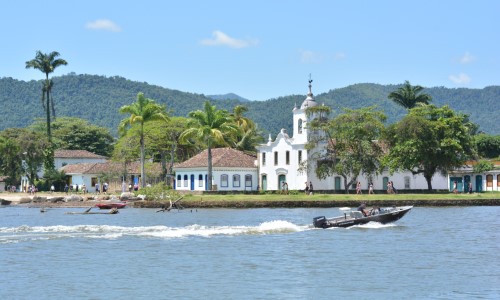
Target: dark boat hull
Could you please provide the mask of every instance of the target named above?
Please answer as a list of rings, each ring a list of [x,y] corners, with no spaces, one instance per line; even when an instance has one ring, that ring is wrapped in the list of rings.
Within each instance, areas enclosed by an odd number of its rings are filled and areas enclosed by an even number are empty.
[[[1,205],[9,205],[13,202],[12,201],[3,199],[0,199]]]
[[[384,224],[391,223],[396,221],[402,218],[405,214],[409,212],[413,206],[406,206],[402,207],[397,207],[385,209],[382,213],[371,215],[364,217],[355,217],[347,214],[347,213],[340,217],[328,219],[323,216],[317,217],[313,219],[313,225],[318,228],[343,227],[348,227],[356,225],[360,225],[365,224],[371,222],[376,222]]]

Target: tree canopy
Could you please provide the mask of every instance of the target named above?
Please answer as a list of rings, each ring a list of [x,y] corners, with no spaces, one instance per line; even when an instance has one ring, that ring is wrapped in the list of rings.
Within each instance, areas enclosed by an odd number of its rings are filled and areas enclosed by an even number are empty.
[[[344,112],[331,120],[326,119],[326,113],[328,113],[323,106],[319,106],[308,109],[308,114],[321,114],[308,124],[311,131],[311,139],[308,145],[308,149],[312,149],[318,146],[326,148],[312,153],[308,161],[308,167],[316,163],[315,171],[319,179],[323,179],[334,174],[338,174],[344,178],[344,187],[347,194],[349,190],[349,186],[353,184],[359,175],[363,174],[368,176],[376,174],[379,172],[380,165],[379,161],[382,155],[382,146],[377,142],[384,128],[385,115],[373,107],[362,108],[354,110],[344,108]]]
[[[384,139],[388,146],[389,152],[384,160],[385,165],[392,171],[401,170],[408,170],[415,174],[422,173],[427,182],[428,190],[432,190],[432,177],[438,171],[445,173],[455,168],[463,166],[467,160],[472,158],[474,154],[474,147],[466,115],[456,113],[447,106],[439,107],[432,105],[420,106],[410,110],[408,115],[398,122],[388,127]]]
[[[113,149],[114,139],[109,130],[109,129],[92,124],[88,121],[83,119],[71,117],[61,117],[52,122],[52,133],[53,139],[52,141],[55,149],[80,150],[86,150],[90,152],[108,157],[111,156]],[[46,125],[43,121],[38,120],[28,127],[40,135],[45,131]]]
[[[392,100],[397,104],[405,108],[409,109],[413,108],[419,104],[428,104],[432,101],[432,97],[427,94],[421,93],[424,88],[418,85],[416,86],[412,86],[409,81],[405,81],[404,85],[395,91],[391,92],[387,97]]]

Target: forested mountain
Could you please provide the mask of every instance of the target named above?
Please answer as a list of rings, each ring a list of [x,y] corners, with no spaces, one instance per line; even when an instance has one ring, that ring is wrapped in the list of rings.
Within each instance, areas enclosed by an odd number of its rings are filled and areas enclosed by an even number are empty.
[[[208,95],[206,96],[214,100],[237,100],[241,102],[246,102],[251,101],[247,99],[233,93],[226,93],[228,94],[216,95]]]
[[[249,108],[247,116],[255,121],[265,133],[271,133],[274,137],[282,127],[291,132],[292,126],[292,110],[295,104],[300,106],[308,91],[306,82],[304,86],[304,95],[291,95],[263,101],[246,101],[230,99],[213,100],[208,96],[169,89],[142,82],[131,81],[117,76],[112,77],[71,74],[53,78],[54,83],[53,92],[57,116],[68,116],[86,119],[93,124],[110,128],[112,133],[116,134],[119,121],[127,116],[119,114],[118,109],[135,101],[138,92],[143,92],[145,96],[165,105],[173,116],[186,116],[191,111],[203,108],[203,102],[209,100],[220,109],[232,110],[236,105],[241,104]],[[470,115],[471,120],[480,125],[480,130],[490,134],[500,135],[499,117],[500,111],[500,86],[493,86],[482,89],[452,89],[441,87],[427,88],[423,91],[433,97],[433,103],[439,106],[447,104],[453,109]],[[24,127],[32,123],[35,118],[44,118],[45,114],[41,102],[42,81],[21,81],[10,78],[0,78],[0,102],[3,113],[0,130],[11,127]],[[384,85],[363,83],[350,86],[315,95],[315,100],[320,104],[328,105],[339,112],[342,107],[355,108],[376,105],[387,114],[389,124],[405,115],[405,110],[395,104],[387,98],[388,94],[402,85]]]

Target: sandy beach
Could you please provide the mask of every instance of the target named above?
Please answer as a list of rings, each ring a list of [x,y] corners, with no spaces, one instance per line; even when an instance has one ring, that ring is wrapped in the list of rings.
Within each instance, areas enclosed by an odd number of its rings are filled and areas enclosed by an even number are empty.
[[[0,199],[11,201],[10,205],[26,206],[31,207],[90,207],[102,202],[111,201],[119,201],[119,196],[114,195],[76,194],[54,193],[38,193],[35,195],[31,195],[28,193],[0,193]],[[64,201],[65,197],[71,197],[73,200]]]

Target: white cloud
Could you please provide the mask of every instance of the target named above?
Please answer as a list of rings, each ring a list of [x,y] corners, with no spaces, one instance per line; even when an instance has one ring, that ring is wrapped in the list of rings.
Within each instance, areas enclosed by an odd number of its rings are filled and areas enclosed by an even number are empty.
[[[476,58],[468,52],[467,51],[464,55],[459,58],[459,62],[462,64],[465,64],[473,62]]]
[[[311,50],[305,50],[301,49],[300,51],[299,49],[299,59],[301,63],[306,64],[316,64],[333,61],[337,61],[345,59],[346,57],[345,53],[341,52],[339,52],[332,54],[326,55],[320,52],[316,52]]]
[[[334,57],[335,60],[342,60],[346,58],[346,54],[342,52],[337,52]]]
[[[203,45],[210,46],[227,46],[233,48],[243,48],[253,46],[258,44],[258,40],[252,39],[236,39],[229,36],[223,32],[217,30],[212,33],[213,38],[209,39],[204,39],[199,42]]]
[[[450,75],[449,78],[453,83],[460,85],[467,85],[469,82],[470,84],[471,79],[469,76],[464,73],[460,73],[459,75]]]
[[[321,56],[319,54],[309,50],[300,50],[300,62],[303,63],[307,64],[314,63],[320,63],[322,60]]]
[[[105,19],[101,19],[90,22],[89,22],[84,26],[88,29],[95,30],[100,30],[116,32],[120,32],[122,29],[116,24],[113,21]]]

